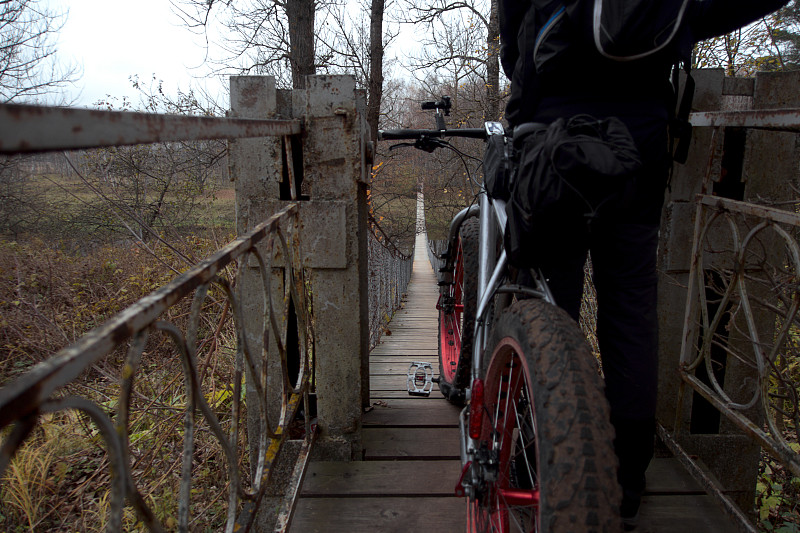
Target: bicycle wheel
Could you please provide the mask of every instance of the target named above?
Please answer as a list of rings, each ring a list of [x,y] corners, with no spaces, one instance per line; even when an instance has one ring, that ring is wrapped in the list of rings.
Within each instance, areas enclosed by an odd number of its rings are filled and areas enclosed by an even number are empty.
[[[499,317],[491,334],[484,364],[484,384],[480,450],[485,450],[481,464],[483,484],[468,506],[468,531],[580,532],[621,530],[618,514],[621,492],[616,480],[616,459],[613,448],[613,434],[601,379],[580,330],[564,311],[541,300],[532,299],[515,303]]]
[[[444,396],[453,403],[460,404],[464,401],[463,391],[468,386],[472,356],[474,327],[477,302],[479,219],[472,217],[465,220],[461,225],[454,264],[453,284],[447,297],[443,297],[438,306],[439,312],[439,340],[438,345],[440,373],[439,387]]]

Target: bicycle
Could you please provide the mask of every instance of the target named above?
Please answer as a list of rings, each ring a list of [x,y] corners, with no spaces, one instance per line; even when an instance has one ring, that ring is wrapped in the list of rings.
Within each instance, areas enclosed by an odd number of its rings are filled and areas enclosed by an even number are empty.
[[[507,220],[504,200],[492,196],[481,182],[478,205],[471,205],[457,214],[450,224],[448,242],[439,276],[439,378],[433,378],[430,363],[413,363],[409,371],[409,393],[428,395],[435,381],[448,401],[463,407],[459,418],[462,473],[456,485],[456,495],[467,498],[467,531],[620,531],[618,509],[620,498],[609,412],[597,366],[580,329],[566,313],[556,306],[542,273],[531,271],[532,283],[519,284],[498,239],[503,235]],[[436,129],[380,130],[378,140],[414,140],[406,144],[429,152],[449,145],[445,137],[478,138],[488,142],[496,134],[506,147],[512,141],[499,122],[486,123],[484,128],[446,129],[444,118],[452,107],[449,97],[422,104],[422,109],[435,110]]]

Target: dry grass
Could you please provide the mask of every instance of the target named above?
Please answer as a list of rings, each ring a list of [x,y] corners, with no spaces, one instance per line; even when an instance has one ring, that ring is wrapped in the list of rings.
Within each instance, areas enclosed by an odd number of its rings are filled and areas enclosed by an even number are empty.
[[[0,383],[5,383],[126,306],[175,277],[162,263],[181,269],[186,266],[162,249],[156,248],[157,259],[135,245],[103,246],[86,255],[73,255],[36,241],[27,243],[0,242]],[[36,431],[14,457],[0,485],[0,530],[100,531],[108,514],[110,477],[107,456],[96,427],[83,416],[70,411],[42,417]],[[181,362],[173,342],[153,332],[144,353],[131,404],[129,430],[132,472],[140,492],[161,522],[169,527],[176,524],[184,412],[187,397]],[[229,313],[224,313],[218,290],[208,302],[199,331],[198,363],[203,379],[203,393],[219,415],[224,428],[229,429],[235,339]],[[192,496],[192,530],[219,530],[227,504],[227,478],[224,454],[206,424],[197,415]],[[112,418],[117,405],[123,354],[120,349],[92,367],[62,391],[87,398],[104,407]],[[181,302],[164,317],[184,329],[190,302]],[[201,257],[216,249],[218,242],[195,237],[190,240],[194,255]],[[144,530],[144,526],[131,508],[125,508],[124,530]],[[248,450],[243,427],[239,450]],[[247,453],[241,459],[246,469]]]

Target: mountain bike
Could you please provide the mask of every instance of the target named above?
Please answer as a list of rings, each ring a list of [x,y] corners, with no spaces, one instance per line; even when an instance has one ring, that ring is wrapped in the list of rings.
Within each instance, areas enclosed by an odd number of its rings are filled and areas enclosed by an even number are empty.
[[[597,364],[578,325],[556,305],[545,279],[539,271],[523,271],[510,267],[501,241],[506,225],[505,201],[489,192],[481,182],[476,204],[463,209],[452,220],[439,274],[439,378],[433,378],[429,363],[414,363],[409,371],[409,393],[428,395],[435,381],[448,401],[463,407],[459,417],[461,474],[454,491],[467,500],[467,531],[579,532],[620,530],[618,513],[620,497],[609,412]],[[450,98],[442,97],[439,101],[422,103],[422,109],[435,110],[436,129],[400,129],[379,131],[379,140],[413,141],[392,146],[410,146],[427,151],[451,147],[447,137],[463,137],[497,141],[509,148],[513,140],[500,123],[490,122],[483,128],[446,129],[445,120],[451,106]],[[510,149],[505,158],[512,160]]]

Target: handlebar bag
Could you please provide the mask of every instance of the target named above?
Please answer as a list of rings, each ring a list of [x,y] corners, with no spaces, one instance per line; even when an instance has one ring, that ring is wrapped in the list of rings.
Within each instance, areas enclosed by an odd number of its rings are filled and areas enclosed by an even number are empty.
[[[519,164],[512,184],[510,197],[506,207],[508,220],[503,241],[511,264],[518,267],[536,267],[536,253],[547,252],[542,249],[545,240],[542,236],[557,233],[558,223],[573,223],[582,219],[590,223],[610,200],[622,194],[633,175],[641,166],[639,154],[630,133],[624,123],[615,117],[600,120],[587,115],[578,115],[567,119],[561,118],[548,125],[520,125],[514,131],[514,146],[518,153]]]

